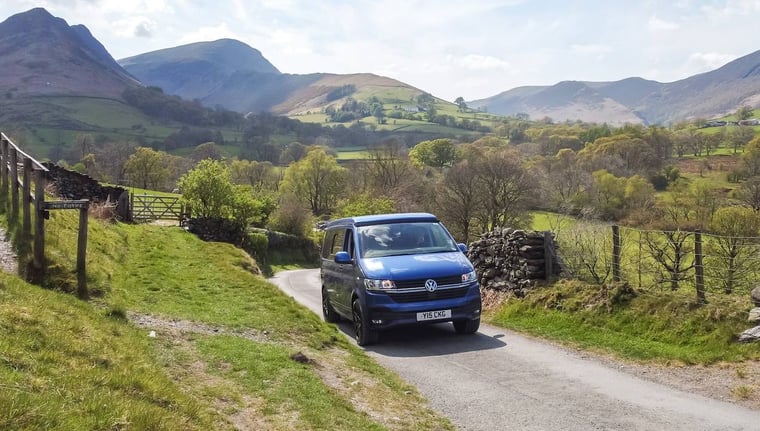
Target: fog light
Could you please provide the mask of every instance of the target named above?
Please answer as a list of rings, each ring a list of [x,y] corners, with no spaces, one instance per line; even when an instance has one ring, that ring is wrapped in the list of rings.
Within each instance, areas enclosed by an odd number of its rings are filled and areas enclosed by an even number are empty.
[[[374,324],[379,325],[383,323],[383,320],[379,319],[377,320],[371,320],[371,323]]]

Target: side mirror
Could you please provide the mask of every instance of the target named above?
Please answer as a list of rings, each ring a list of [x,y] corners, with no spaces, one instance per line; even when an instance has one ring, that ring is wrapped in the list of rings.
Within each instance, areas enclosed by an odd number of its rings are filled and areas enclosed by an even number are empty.
[[[344,251],[339,251],[341,252],[337,252],[335,256],[334,261],[339,264],[348,264],[352,263],[352,260],[348,252]]]
[[[459,249],[461,252],[466,254],[467,252],[467,246],[463,243],[458,243],[457,245]]]

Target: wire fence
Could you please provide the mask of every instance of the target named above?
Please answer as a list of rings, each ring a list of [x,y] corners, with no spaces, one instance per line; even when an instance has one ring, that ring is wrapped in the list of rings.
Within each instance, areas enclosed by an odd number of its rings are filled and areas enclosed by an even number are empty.
[[[760,280],[760,237],[731,237],[692,231],[643,230],[589,222],[579,222],[555,235],[565,272],[573,277],[594,283],[602,284],[611,281],[625,281],[641,289],[656,288],[673,290],[692,289],[699,301],[704,301],[707,294],[748,294]]]

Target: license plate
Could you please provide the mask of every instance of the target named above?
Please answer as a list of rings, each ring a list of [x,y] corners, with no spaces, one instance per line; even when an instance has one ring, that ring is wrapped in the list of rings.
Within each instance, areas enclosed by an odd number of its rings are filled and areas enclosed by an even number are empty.
[[[451,318],[451,309],[442,310],[419,312],[417,314],[417,321],[423,321],[443,319]]]

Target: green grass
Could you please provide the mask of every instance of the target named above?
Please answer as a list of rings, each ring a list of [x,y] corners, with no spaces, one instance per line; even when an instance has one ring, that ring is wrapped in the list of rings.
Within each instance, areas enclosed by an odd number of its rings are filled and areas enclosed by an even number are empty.
[[[497,325],[560,342],[583,349],[612,353],[620,357],[648,362],[691,364],[711,364],[722,361],[731,362],[760,359],[760,352],[755,345],[736,343],[736,335],[747,328],[745,299],[736,297],[715,297],[708,305],[697,306],[690,292],[638,291],[634,294],[622,284],[605,287],[588,285],[577,281],[565,281],[546,288],[531,291],[524,300],[510,299],[506,304],[490,313],[488,320]]]
[[[74,430],[81,429],[128,429],[202,430],[215,428],[221,424],[219,417],[188,396],[170,380],[162,368],[156,367],[157,355],[151,339],[121,318],[107,317],[107,313],[69,295],[45,290],[27,284],[12,276],[0,273],[0,326],[3,332],[0,343],[0,430],[17,429]]]
[[[75,254],[77,235],[77,212],[55,210],[47,222],[46,255],[50,263],[44,290],[4,274],[0,281],[0,429],[231,429],[240,420],[251,429],[291,430],[418,429],[428,430],[454,429],[450,422],[431,411],[415,389],[379,366],[325,322],[262,278],[254,261],[239,249],[228,244],[204,242],[180,228],[100,222],[91,218],[88,229],[87,282],[92,300],[79,302],[69,292],[76,291]],[[299,351],[311,359],[308,363],[296,362],[290,357]],[[151,329],[157,337],[146,336]]]

